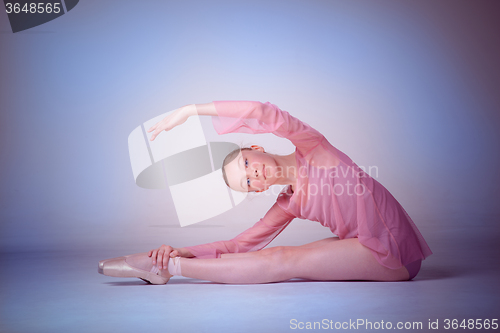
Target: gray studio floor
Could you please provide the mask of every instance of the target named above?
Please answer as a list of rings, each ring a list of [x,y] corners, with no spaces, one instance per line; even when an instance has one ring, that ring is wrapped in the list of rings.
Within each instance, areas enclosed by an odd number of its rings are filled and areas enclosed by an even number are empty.
[[[439,331],[444,331],[444,319],[492,319],[500,317],[500,287],[499,248],[496,244],[499,235],[487,229],[458,230],[451,224],[441,227],[432,226],[435,231],[429,235],[422,229],[434,254],[425,261],[419,274],[413,282],[380,283],[374,282],[321,282],[294,280],[286,282],[261,285],[226,285],[185,278],[173,278],[167,285],[159,286],[147,285],[141,280],[106,277],[97,273],[97,261],[120,251],[95,248],[84,251],[61,251],[20,253],[1,253],[1,332],[124,332],[265,332],[304,331],[297,327],[293,329],[295,323],[319,322],[331,320],[333,324],[359,320],[371,321],[373,325],[390,322],[395,325],[399,322],[422,322],[424,331],[429,331],[428,322],[439,320]],[[288,232],[287,238],[300,233],[300,222],[297,230]],[[204,233],[204,228],[192,228],[191,233]],[[372,331],[360,325],[357,330]]]

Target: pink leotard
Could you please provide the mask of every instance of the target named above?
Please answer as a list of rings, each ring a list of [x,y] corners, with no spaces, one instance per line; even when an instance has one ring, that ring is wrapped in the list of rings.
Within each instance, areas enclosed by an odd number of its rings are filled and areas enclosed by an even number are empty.
[[[260,250],[270,243],[295,217],[318,222],[329,229],[341,239],[357,237],[360,243],[367,247],[381,265],[392,269],[396,269],[427,257],[432,253],[423,237],[405,210],[384,186],[366,173],[345,154],[330,144],[325,137],[313,128],[270,103],[242,101],[222,101],[214,103],[218,116],[212,118],[214,127],[219,134],[232,133],[271,133],[290,140],[296,147],[295,153],[298,170],[297,183],[293,192],[291,186],[286,187],[279,195],[276,202],[264,217],[252,227],[230,240],[186,247],[197,258],[217,258],[224,253],[234,253]]]

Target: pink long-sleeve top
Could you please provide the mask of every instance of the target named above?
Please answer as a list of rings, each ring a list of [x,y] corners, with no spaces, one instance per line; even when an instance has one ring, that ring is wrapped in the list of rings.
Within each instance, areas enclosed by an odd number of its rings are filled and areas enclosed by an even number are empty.
[[[360,243],[369,248],[379,263],[389,268],[395,269],[419,259],[424,259],[433,253],[410,217],[400,204],[383,185],[366,173],[345,154],[330,144],[325,137],[313,128],[270,103],[243,101],[219,101],[214,103],[218,116],[212,118],[214,127],[219,134],[232,133],[271,133],[290,140],[296,147],[296,160],[298,169],[297,182],[293,192],[291,186],[286,187],[279,195],[276,202],[264,217],[253,226],[230,240],[204,244],[186,248],[197,258],[219,258],[221,254],[256,251],[265,247],[296,218],[306,219],[318,222],[329,229],[341,239],[357,237]]]

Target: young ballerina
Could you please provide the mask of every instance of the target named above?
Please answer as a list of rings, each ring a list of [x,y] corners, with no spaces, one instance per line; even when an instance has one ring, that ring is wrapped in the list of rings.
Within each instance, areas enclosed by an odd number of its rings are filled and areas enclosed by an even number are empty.
[[[164,245],[149,252],[100,261],[98,271],[105,275],[120,277],[137,277],[154,284],[165,284],[174,275],[225,283],[247,284],[277,282],[297,278],[328,281],[335,280],[401,281],[413,279],[418,273],[422,260],[433,253],[405,210],[384,186],[367,174],[345,154],[330,144],[322,134],[270,103],[225,101],[185,106],[178,109],[148,130],[153,141],[162,131],[167,131],[183,123],[192,115],[210,115],[217,133],[271,133],[289,139],[296,147],[295,153],[284,156],[269,154],[260,145],[235,151],[227,156],[223,165],[224,180],[228,186],[237,191],[261,192],[273,185],[288,185],[279,195],[276,202],[262,219],[253,226],[231,240],[180,248]],[[279,246],[264,249],[295,217],[318,222],[329,228],[335,236],[300,246]]]

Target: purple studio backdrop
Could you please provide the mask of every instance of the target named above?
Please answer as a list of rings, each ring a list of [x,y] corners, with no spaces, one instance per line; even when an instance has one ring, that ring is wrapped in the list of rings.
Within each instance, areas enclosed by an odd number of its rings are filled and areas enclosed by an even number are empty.
[[[0,221],[0,249],[4,255],[21,252],[96,251],[110,255],[143,252],[160,245],[185,246],[229,238],[255,223],[275,200],[269,196],[255,197],[226,213],[190,227],[180,228],[169,190],[146,190],[135,185],[126,140],[132,130],[147,120],[184,105],[219,100],[253,100],[273,103],[322,132],[332,144],[350,156],[359,165],[377,167],[376,178],[398,199],[419,228],[433,250],[437,245],[483,247],[485,256],[498,264],[500,248],[492,242],[500,236],[499,176],[500,154],[500,34],[499,3],[495,1],[432,0],[416,1],[383,0],[371,1],[80,1],[71,11],[36,27],[13,33],[6,13],[0,13]],[[296,245],[328,236],[329,230],[297,220],[273,245]],[[291,153],[293,146],[270,136],[228,136],[232,141],[244,144],[260,144],[275,153]],[[463,238],[446,237],[448,230],[459,231]],[[443,253],[434,251],[434,258]]]

